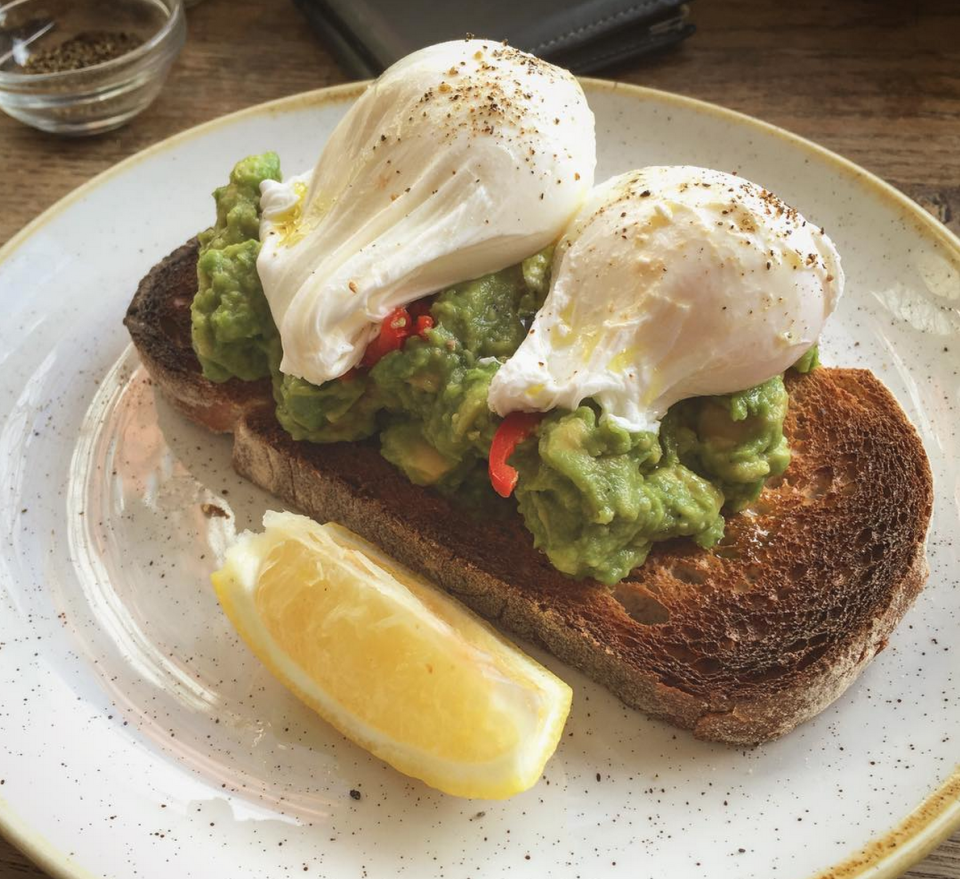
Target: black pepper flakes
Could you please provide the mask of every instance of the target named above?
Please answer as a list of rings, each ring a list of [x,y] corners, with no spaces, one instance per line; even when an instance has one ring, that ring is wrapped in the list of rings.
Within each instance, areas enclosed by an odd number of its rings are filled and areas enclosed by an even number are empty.
[[[79,70],[122,57],[142,45],[144,40],[134,34],[127,32],[90,31],[80,33],[56,46],[33,54],[22,67],[23,72],[30,74],[43,74]]]

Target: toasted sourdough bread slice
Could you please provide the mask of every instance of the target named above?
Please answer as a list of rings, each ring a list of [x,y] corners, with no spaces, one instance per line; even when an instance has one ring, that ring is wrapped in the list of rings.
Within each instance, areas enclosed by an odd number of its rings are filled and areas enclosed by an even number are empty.
[[[609,688],[627,704],[691,730],[700,738],[751,745],[783,734],[820,711],[841,694],[874,657],[919,592],[927,574],[924,541],[932,504],[932,481],[922,443],[893,397],[868,370],[821,368],[806,376],[789,375],[790,408],[786,428],[795,456],[785,476],[771,484],[749,510],[729,519],[723,542],[708,552],[683,539],[658,544],[644,565],[613,590],[562,576],[534,546],[511,500],[503,501],[497,513],[483,520],[429,490],[416,487],[380,456],[375,442],[316,445],[292,440],[275,421],[267,382],[214,384],[204,379],[190,344],[189,307],[195,288],[196,242],[190,242],[162,261],[141,283],[124,321],[151,376],[176,407],[214,431],[234,431],[234,465],[240,473],[283,500],[316,517],[340,521],[434,581],[486,617],[541,646]]]

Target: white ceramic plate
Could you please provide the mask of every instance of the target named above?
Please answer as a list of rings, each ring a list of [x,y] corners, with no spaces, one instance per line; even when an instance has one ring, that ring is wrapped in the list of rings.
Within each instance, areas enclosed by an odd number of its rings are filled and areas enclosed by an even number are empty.
[[[624,708],[602,689],[544,656],[574,687],[575,700],[566,735],[537,788],[505,803],[454,800],[402,777],[337,735],[277,685],[240,643],[217,608],[207,579],[235,531],[255,524],[272,500],[234,476],[229,463],[230,441],[193,428],[155,396],[120,323],[138,280],[156,261],[210,221],[211,191],[243,155],[276,148],[288,172],[308,167],[358,88],[328,90],[257,107],[175,137],[103,174],[33,223],[0,253],[0,535],[0,821],[8,834],[57,876],[231,878],[295,875],[345,877],[709,877],[802,879],[832,867],[832,875],[894,876],[960,822],[960,708],[956,635],[960,619],[958,432],[960,340],[960,244],[913,204],[861,170],[791,135],[718,108],[652,91],[592,82],[587,89],[598,123],[599,178],[645,164],[690,163],[734,170],[775,190],[828,229],[843,255],[849,290],[821,346],[827,363],[869,366],[892,388],[923,436],[937,482],[929,585],[879,658],[838,703],[783,740],[749,752],[710,744]],[[229,516],[205,516],[204,503],[219,505]]]

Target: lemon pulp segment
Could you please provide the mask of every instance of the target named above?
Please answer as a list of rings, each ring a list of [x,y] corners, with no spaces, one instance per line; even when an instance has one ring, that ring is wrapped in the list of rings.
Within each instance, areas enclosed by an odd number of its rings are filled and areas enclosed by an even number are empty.
[[[449,793],[477,797],[506,797],[534,784],[558,741],[572,699],[569,687],[506,640],[466,608],[346,529],[287,513],[267,513],[263,535],[244,534],[229,552],[224,566],[212,579],[227,615],[259,659],[287,686],[344,734],[399,769]]]

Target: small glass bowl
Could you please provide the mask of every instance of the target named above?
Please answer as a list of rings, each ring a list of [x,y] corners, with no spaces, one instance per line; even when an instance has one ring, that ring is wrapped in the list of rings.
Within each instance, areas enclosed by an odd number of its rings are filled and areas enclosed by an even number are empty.
[[[90,135],[118,128],[147,107],[156,98],[185,40],[186,26],[182,0],[17,0],[0,6],[0,110],[33,127],[58,134]],[[122,56],[73,70],[36,73],[29,72],[31,60],[75,37],[93,34],[130,34],[143,42]]]

